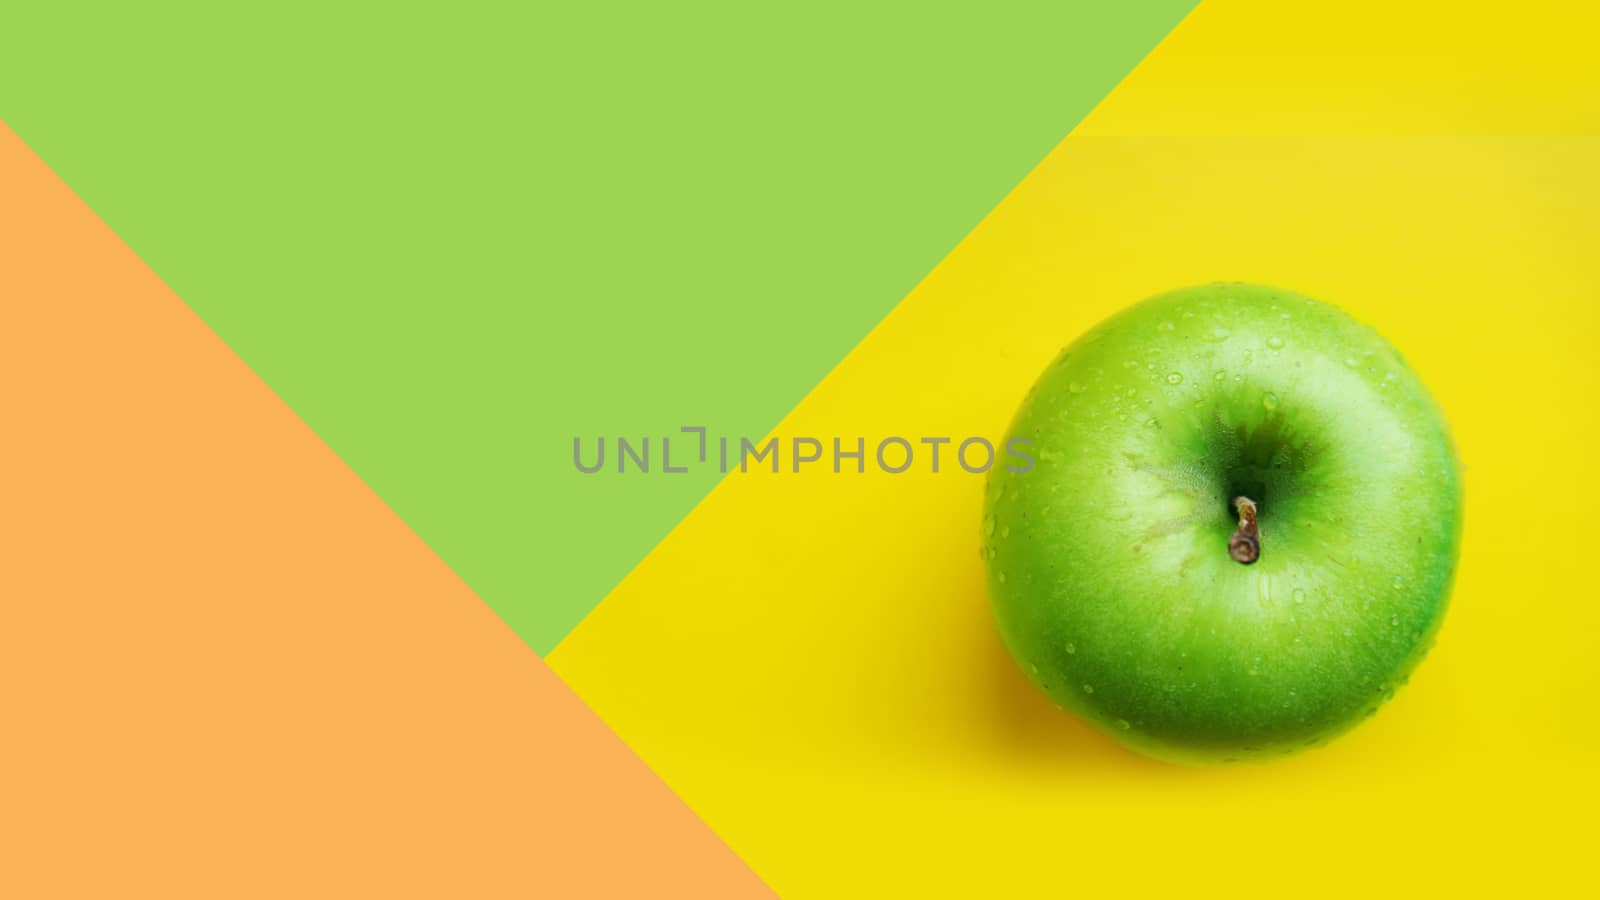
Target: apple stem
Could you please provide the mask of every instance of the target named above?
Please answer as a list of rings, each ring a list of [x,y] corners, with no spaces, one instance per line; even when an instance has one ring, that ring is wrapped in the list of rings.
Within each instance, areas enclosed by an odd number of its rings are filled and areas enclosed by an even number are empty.
[[[1228,548],[1231,558],[1242,564],[1254,564],[1260,557],[1260,539],[1257,520],[1257,508],[1255,502],[1245,496],[1235,497],[1233,502],[1239,516],[1238,530],[1229,538]]]

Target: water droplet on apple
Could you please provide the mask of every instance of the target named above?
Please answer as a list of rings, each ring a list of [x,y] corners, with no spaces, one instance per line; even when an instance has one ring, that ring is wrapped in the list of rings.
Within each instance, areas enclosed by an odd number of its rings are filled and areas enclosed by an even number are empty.
[[[1398,614],[1391,615],[1390,624],[1393,626],[1399,626],[1399,618]]]
[[[983,524],[984,537],[992,537],[995,531],[996,523],[994,516],[990,515],[985,517]]]
[[[1006,573],[1002,571],[997,574],[998,581],[1002,584],[1006,583],[1007,579]]]
[[[1263,396],[1262,403],[1264,408],[1269,412],[1275,410],[1278,404],[1278,397],[1275,393],[1269,392]]]
[[[1116,723],[1117,727],[1122,730],[1129,730],[1131,727],[1131,723],[1125,719],[1118,719]]]
[[[1393,589],[1398,590],[1402,589],[1404,580],[1402,576],[1397,575],[1392,578],[1392,585]]]
[[[1226,376],[1226,370],[1220,369],[1214,373],[1213,380],[1220,382],[1225,380]]]
[[[1177,372],[1171,372],[1166,375],[1166,382],[1171,385],[1177,385],[1183,383],[1183,377],[1181,373]]]
[[[1173,322],[1169,321],[1164,321],[1159,325],[1159,329],[1164,332],[1169,332],[1173,331],[1175,327]]]
[[[1230,329],[1221,326],[1217,326],[1212,329],[1209,340],[1219,342],[1227,340],[1231,335]]]
[[[1087,694],[1091,694],[1095,691],[1092,685],[1086,683],[1083,686],[1083,691]]]
[[[1153,417],[1147,419],[1144,424],[1148,427],[1156,427],[1160,424],[1157,419]]]
[[[1346,627],[1343,631],[1344,636],[1349,637],[1353,635],[1353,631],[1350,627]]]
[[[1040,672],[1037,664],[1029,664],[1030,674],[1036,675]]]
[[[1267,341],[1267,345],[1273,349],[1280,349],[1284,346],[1284,342],[1282,338],[1275,336],[1271,336]]]
[[[1073,394],[1081,394],[1087,389],[1085,385],[1079,382],[1074,381],[1069,384],[1069,391]]]
[[[1302,604],[1305,602],[1306,594],[1304,590],[1296,587],[1292,592],[1291,596],[1295,604]]]
[[[1008,538],[1010,533],[1009,525],[1001,528],[1000,533],[1001,538]]]
[[[1358,361],[1353,357],[1346,357],[1344,361],[1346,366],[1354,368],[1358,365]]]

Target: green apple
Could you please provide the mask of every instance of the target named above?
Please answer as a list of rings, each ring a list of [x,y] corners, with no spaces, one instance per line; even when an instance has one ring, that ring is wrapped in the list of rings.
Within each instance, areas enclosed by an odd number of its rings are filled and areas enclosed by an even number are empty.
[[[988,482],[982,535],[992,606],[1003,639],[1024,670],[1052,697],[1138,751],[1185,761],[1231,761],[1280,755],[1327,741],[1375,712],[1402,685],[1433,642],[1446,608],[1459,547],[1462,501],[1459,465],[1441,411],[1399,353],[1380,335],[1333,307],[1283,290],[1243,284],[1219,284],[1180,290],[1144,301],[1103,322],[1060,353],[1024,401],[1006,438],[1027,440],[1034,465],[995,466]]]

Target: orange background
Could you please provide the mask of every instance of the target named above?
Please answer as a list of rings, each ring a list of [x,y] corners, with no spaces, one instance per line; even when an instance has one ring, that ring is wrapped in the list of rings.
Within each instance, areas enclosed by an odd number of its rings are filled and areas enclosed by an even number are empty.
[[[9,131],[0,126],[0,591],[0,720],[5,721],[0,896],[412,896],[641,895],[684,892],[703,897],[766,894],[765,888],[669,790]]]

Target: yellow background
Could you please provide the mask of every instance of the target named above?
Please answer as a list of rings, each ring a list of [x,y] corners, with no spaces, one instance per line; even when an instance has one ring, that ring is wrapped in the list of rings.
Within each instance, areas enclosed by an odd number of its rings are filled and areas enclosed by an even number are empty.
[[[1187,768],[1142,759],[1051,706],[1007,659],[989,621],[977,549],[982,479],[957,470],[833,475],[824,464],[799,474],[731,476],[550,656],[551,665],[783,896],[992,896],[1156,891],[1203,895],[1391,893],[1426,888],[1573,888],[1588,884],[1599,757],[1600,615],[1590,524],[1600,497],[1593,476],[1600,306],[1600,137],[1558,136],[1593,124],[1512,109],[1465,137],[1404,136],[1378,127],[1304,134],[1302,109],[1251,136],[1161,136],[1160,109],[1193,96],[1178,64],[1250,51],[1236,4],[1204,4],[774,431],[778,436],[999,435],[1027,387],[1059,347],[1113,311],[1160,290],[1223,278],[1272,283],[1337,303],[1386,334],[1410,360],[1447,411],[1466,467],[1467,520],[1456,594],[1436,650],[1379,716],[1327,748],[1263,766]],[[1414,66],[1390,33],[1363,57],[1388,67],[1353,87],[1385,122],[1404,120],[1393,107],[1439,88],[1437,52]],[[1342,110],[1356,94],[1317,93],[1307,100]],[[1233,101],[1270,111],[1244,80]],[[1500,45],[1488,20],[1474,33],[1482,51]]]

